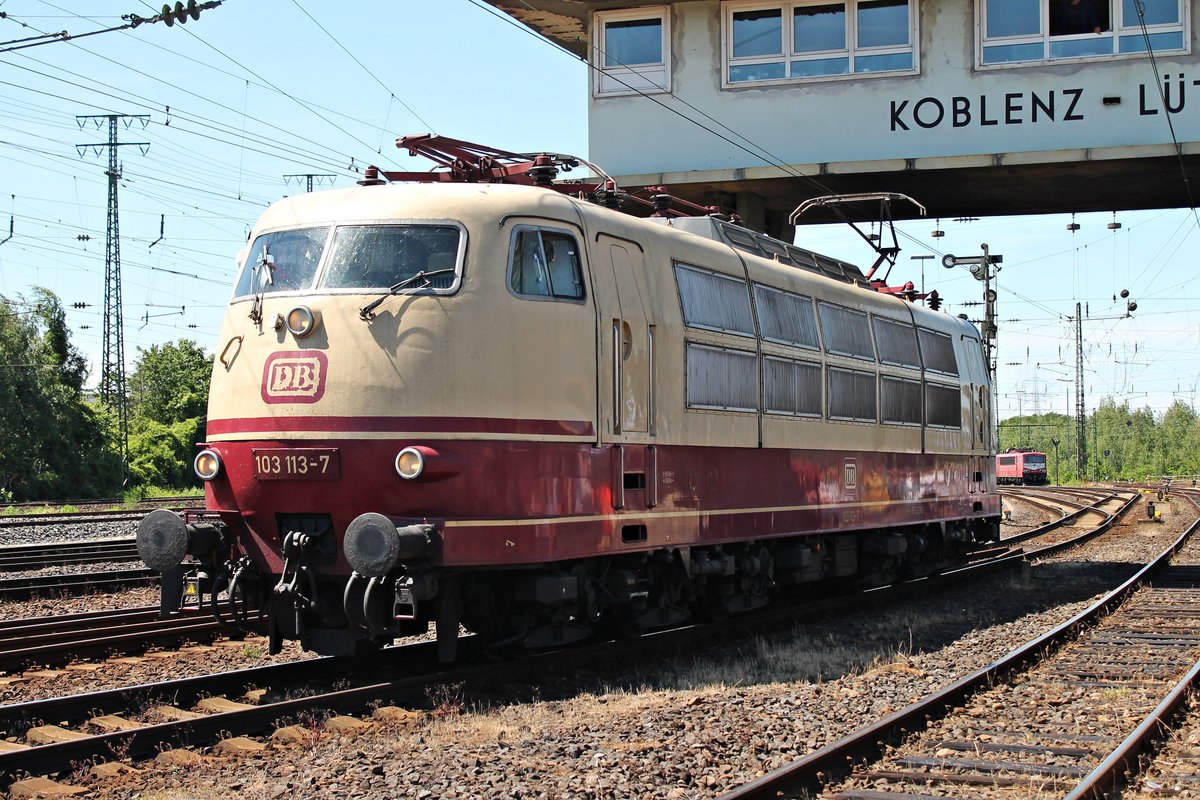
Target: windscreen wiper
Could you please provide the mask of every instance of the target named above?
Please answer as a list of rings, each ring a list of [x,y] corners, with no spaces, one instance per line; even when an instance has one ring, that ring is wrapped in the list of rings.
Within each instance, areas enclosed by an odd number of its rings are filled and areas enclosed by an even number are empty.
[[[274,284],[274,271],[275,267],[273,256],[269,251],[268,245],[264,244],[260,258],[251,271],[251,283],[256,289],[249,317],[256,325],[262,326],[262,317],[263,299],[267,287]]]
[[[455,268],[447,268],[429,271],[423,270],[408,278],[390,287],[387,292],[362,308],[360,312],[360,318],[368,321],[374,318],[373,311],[389,297],[400,293],[400,291],[419,281],[422,281],[420,288],[427,288],[430,284],[430,277],[455,272]]]

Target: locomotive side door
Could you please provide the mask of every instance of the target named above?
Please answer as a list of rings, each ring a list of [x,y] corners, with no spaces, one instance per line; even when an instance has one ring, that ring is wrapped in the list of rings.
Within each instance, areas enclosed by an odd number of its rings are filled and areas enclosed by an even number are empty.
[[[596,301],[600,332],[599,354],[600,396],[602,436],[617,441],[624,440],[643,441],[654,434],[654,326],[649,324],[644,304],[645,286],[641,249],[634,242],[599,234],[599,256],[594,265]]]

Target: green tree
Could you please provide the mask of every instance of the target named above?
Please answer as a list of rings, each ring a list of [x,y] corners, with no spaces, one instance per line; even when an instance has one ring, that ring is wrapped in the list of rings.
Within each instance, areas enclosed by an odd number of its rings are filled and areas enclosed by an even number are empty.
[[[212,358],[192,340],[182,339],[177,342],[155,345],[145,350],[139,349],[140,354],[129,382],[131,415],[167,424],[203,417],[206,412],[207,397],[212,368]]]
[[[141,351],[130,381],[130,412],[129,467],[132,481],[137,484],[181,488],[198,483],[191,469],[196,444],[204,440],[206,406],[213,359],[192,340],[182,339],[176,342],[156,345]]]
[[[1167,410],[1160,425],[1158,447],[1159,462],[1164,468],[1161,474],[1196,474],[1200,469],[1200,460],[1196,449],[1197,427],[1197,417],[1195,411],[1182,401],[1176,400]]]
[[[87,402],[82,388],[87,375],[85,360],[72,345],[60,300],[49,291],[37,288],[33,302],[0,296],[0,443],[0,492],[15,499],[58,499],[98,496],[115,492],[121,478],[119,458],[111,445],[110,418],[106,410]]]

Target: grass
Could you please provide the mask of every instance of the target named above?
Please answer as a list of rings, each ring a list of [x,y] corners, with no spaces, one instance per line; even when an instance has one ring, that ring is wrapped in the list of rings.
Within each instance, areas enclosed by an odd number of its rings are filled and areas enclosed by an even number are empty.
[[[125,492],[123,496],[124,506],[131,507],[143,501],[160,497],[203,497],[204,493],[202,488],[192,487],[183,489],[168,487],[138,486]]]
[[[188,488],[182,489],[167,487],[137,487],[124,493],[117,503],[123,508],[129,510],[135,508],[139,502],[162,497],[171,497],[202,498],[204,493],[202,488]],[[78,506],[68,503],[62,504],[46,501],[39,505],[19,506],[12,503],[10,498],[0,497],[0,502],[6,503],[0,511],[2,516],[16,516],[58,513],[74,513],[80,510]]]

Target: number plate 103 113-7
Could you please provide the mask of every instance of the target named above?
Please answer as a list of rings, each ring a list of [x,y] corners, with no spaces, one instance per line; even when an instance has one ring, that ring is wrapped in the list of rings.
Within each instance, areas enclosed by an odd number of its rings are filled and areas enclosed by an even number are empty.
[[[331,480],[340,479],[340,461],[338,448],[271,448],[271,449],[253,449],[254,475],[259,480]]]

